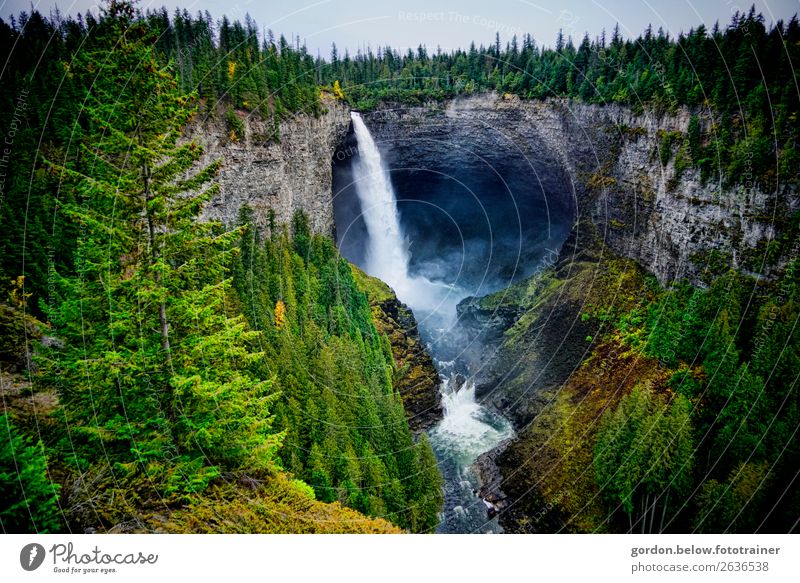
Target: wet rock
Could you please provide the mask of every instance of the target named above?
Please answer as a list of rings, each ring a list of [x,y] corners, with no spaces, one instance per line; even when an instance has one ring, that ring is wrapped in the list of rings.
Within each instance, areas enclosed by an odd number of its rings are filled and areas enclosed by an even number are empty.
[[[478,479],[479,485],[477,494],[483,501],[487,508],[488,516],[492,518],[502,511],[507,504],[507,497],[501,488],[503,477],[497,463],[498,459],[513,440],[504,441],[493,449],[480,455],[472,467]]]
[[[414,316],[409,308],[395,298],[379,303],[375,326],[389,337],[393,355],[398,371],[394,380],[394,386],[401,396],[412,431],[419,432],[432,428],[443,416],[439,393],[441,381],[432,359],[421,341]]]

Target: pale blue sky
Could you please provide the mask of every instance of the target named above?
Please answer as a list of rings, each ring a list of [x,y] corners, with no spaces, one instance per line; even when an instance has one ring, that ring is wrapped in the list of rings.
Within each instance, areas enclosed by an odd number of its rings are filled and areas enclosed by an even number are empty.
[[[572,35],[577,43],[587,30],[592,37],[599,35],[603,27],[609,33],[617,21],[626,36],[636,36],[650,23],[675,35],[701,23],[711,27],[717,19],[724,27],[735,10],[747,11],[753,2],[748,0],[561,0],[557,2],[542,0],[331,0],[140,0],[141,8],[167,6],[172,12],[177,5],[194,13],[207,9],[216,20],[226,13],[229,18],[243,18],[248,11],[261,28],[270,28],[287,36],[299,35],[314,54],[319,50],[324,57],[328,57],[331,43],[335,41],[341,52],[347,47],[353,53],[358,47],[388,45],[401,49],[424,44],[432,51],[439,45],[444,50],[467,46],[471,40],[486,44],[493,42],[495,31],[499,31],[504,44],[514,34],[530,32],[540,44],[552,45],[559,28]],[[0,15],[4,18],[35,6],[46,14],[57,4],[63,13],[84,12],[88,9],[97,10],[98,1],[89,0],[0,0]],[[754,3],[770,22],[780,18],[787,20],[800,9],[800,0],[759,0]]]

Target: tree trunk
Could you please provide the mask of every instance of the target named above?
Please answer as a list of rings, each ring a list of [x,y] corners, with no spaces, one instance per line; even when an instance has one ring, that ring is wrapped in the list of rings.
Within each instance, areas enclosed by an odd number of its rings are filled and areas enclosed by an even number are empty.
[[[663,508],[662,513],[659,529],[659,534],[663,532],[664,523],[665,515],[667,510],[669,495],[669,489],[667,489],[667,491],[665,501]]]
[[[144,184],[145,210],[148,226],[149,243],[151,252],[152,265],[155,266],[160,257],[156,242],[156,232],[154,221],[149,206],[152,199],[151,186],[151,178],[149,165],[145,161],[142,168]],[[164,352],[167,365],[171,371],[172,368],[171,355],[169,337],[169,325],[167,317],[165,300],[161,299],[158,309],[162,351]],[[157,270],[154,274],[154,278],[156,285],[160,285],[161,281],[161,274]],[[143,141],[139,132],[139,145],[143,148]]]
[[[645,531],[647,519],[647,512],[649,508],[649,492],[642,500],[642,505],[641,518],[640,518],[642,522],[641,527],[641,533],[645,535]]]
[[[650,521],[648,529],[648,533],[651,534],[653,533],[653,528],[656,510],[659,497],[656,497],[653,502],[651,507],[650,516]]]

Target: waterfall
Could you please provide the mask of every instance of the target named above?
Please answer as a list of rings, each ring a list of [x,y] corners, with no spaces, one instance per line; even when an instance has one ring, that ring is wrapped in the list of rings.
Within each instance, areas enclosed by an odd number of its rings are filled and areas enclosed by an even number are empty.
[[[406,287],[408,279],[408,244],[401,232],[394,191],[391,184],[389,173],[382,160],[379,149],[359,113],[353,111],[351,116],[358,145],[358,155],[354,165],[357,178],[356,187],[369,237],[365,268],[368,273],[386,282],[396,290]]]
[[[402,232],[395,195],[388,169],[384,163],[377,145],[359,113],[352,111],[351,116],[358,147],[358,154],[354,162],[355,189],[360,202],[368,237],[364,269],[369,274],[382,280],[391,286],[400,300],[424,314],[435,314],[439,318],[454,318],[456,304],[468,294],[451,284],[431,281],[425,277],[409,275],[409,244]]]
[[[443,421],[432,431],[431,438],[436,444],[441,452],[454,460],[459,468],[463,470],[473,463],[478,456],[513,435],[513,430],[506,420],[491,413],[476,401],[474,380],[468,379],[461,388],[452,387],[455,383],[454,377],[444,379],[442,390],[442,403],[444,410]]]
[[[454,284],[432,281],[422,275],[410,275],[410,248],[401,226],[396,199],[389,172],[382,159],[378,147],[360,115],[354,111],[351,115],[359,152],[353,162],[353,178],[368,236],[364,268],[366,272],[388,283],[401,301],[409,305],[417,318],[420,330],[434,359],[456,346],[465,339],[458,329],[455,305],[470,293]],[[452,368],[456,363],[436,360],[442,383],[443,420],[429,433],[445,482],[445,508],[438,532],[501,532],[498,524],[487,519],[487,503],[476,495],[477,479],[470,467],[477,457],[514,434],[509,421],[485,408],[476,401],[474,380],[458,383],[454,374],[446,375],[442,371]]]

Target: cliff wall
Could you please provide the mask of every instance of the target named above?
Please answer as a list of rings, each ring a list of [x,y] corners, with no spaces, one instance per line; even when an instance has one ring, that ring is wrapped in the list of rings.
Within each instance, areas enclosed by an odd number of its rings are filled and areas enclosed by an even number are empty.
[[[334,226],[331,188],[332,176],[331,161],[336,147],[343,139],[350,125],[349,108],[332,98],[322,98],[325,111],[320,117],[301,114],[283,120],[276,135],[269,121],[258,116],[241,111],[234,112],[241,122],[242,135],[232,132],[223,110],[215,112],[214,116],[198,116],[187,129],[187,137],[203,145],[205,149],[203,164],[222,158],[222,166],[219,177],[220,192],[205,209],[204,217],[222,221],[227,227],[235,224],[241,207],[246,204],[254,210],[256,222],[261,227],[266,226],[270,210],[274,211],[277,224],[289,224],[296,210],[303,210],[308,216],[313,232],[332,235]]]
[[[800,207],[798,194],[782,187],[776,192],[766,192],[745,185],[726,188],[718,181],[702,180],[698,170],[687,166],[680,151],[692,115],[684,108],[675,114],[635,113],[628,107],[587,105],[563,100],[523,101],[515,97],[485,94],[417,107],[394,107],[387,105],[368,115],[368,124],[379,142],[385,145],[390,163],[412,168],[420,154],[445,159],[464,148],[501,165],[514,158],[518,171],[530,173],[530,179],[540,182],[554,204],[572,208],[578,220],[590,220],[606,245],[617,254],[634,260],[664,283],[684,277],[698,283],[715,256],[743,272],[761,273],[766,242],[775,237],[783,219]]]

